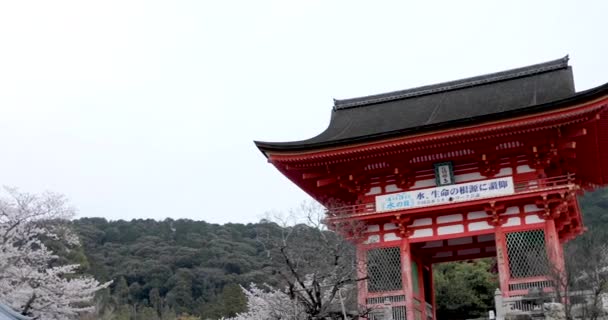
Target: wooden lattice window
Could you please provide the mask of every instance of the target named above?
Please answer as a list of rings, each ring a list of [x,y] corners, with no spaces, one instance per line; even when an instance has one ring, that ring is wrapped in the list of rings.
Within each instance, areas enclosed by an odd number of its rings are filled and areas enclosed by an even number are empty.
[[[507,249],[510,274],[512,278],[523,278],[548,275],[548,262],[545,243],[545,235],[542,229],[517,232],[507,233],[506,238]]]
[[[402,289],[401,264],[401,253],[399,247],[390,247],[386,248],[381,248],[371,249],[367,251],[367,280],[368,292],[374,292],[393,291]]]

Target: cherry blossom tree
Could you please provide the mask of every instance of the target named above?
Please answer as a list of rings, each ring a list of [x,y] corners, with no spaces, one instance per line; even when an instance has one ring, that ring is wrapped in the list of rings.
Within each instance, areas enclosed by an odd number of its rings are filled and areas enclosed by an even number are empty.
[[[58,265],[58,257],[43,243],[45,239],[63,242],[69,250],[79,245],[78,239],[65,222],[75,214],[75,210],[69,205],[65,197],[54,193],[32,194],[19,192],[16,188],[5,188],[5,192],[0,198],[0,299],[22,314],[34,317],[34,319],[43,319],[54,320],[75,318],[79,315],[93,310],[92,301],[96,292],[109,286],[110,282],[102,284],[91,277],[78,274],[79,264]]]
[[[247,299],[247,312],[239,314],[235,317],[224,320],[299,320],[316,319],[314,315],[310,315],[306,306],[309,302],[295,298],[289,292],[295,288],[280,290],[267,285],[260,287],[252,283],[249,289],[242,287],[241,288]],[[332,297],[331,290],[327,290],[323,290],[323,294],[319,297],[323,305],[334,304],[338,304],[338,301],[332,301]],[[305,276],[304,286],[309,287],[313,285],[314,277],[313,274]],[[341,289],[350,293],[354,293],[354,286],[346,286]],[[321,285],[322,288],[327,289],[333,288],[333,283],[328,282]],[[304,292],[308,289],[297,286],[296,291]],[[328,313],[322,318],[333,318]],[[342,315],[338,315],[339,319],[343,319]]]
[[[286,216],[280,214],[265,220],[257,230],[257,240],[269,259],[269,268],[278,284],[285,287],[285,291],[269,291],[273,293],[283,292],[290,301],[291,310],[299,309],[305,315],[304,319],[313,319],[344,318],[346,313],[354,312],[361,316],[368,313],[366,306],[358,306],[354,296],[357,283],[366,279],[359,277],[354,242],[359,241],[365,226],[356,222],[339,222],[326,223],[327,211],[316,202],[306,202]],[[281,317],[276,319],[298,319],[293,311],[288,318]],[[347,293],[347,297],[342,296]]]
[[[289,296],[286,292],[268,286],[264,289],[259,287],[252,283],[249,289],[241,287],[247,299],[247,312],[239,314],[235,317],[224,320],[281,320],[292,319],[294,320],[305,319],[305,315],[302,309],[298,310],[297,305]]]

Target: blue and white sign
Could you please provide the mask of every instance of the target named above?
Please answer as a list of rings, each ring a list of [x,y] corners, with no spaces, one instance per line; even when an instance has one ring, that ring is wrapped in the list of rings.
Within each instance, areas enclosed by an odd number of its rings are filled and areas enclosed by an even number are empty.
[[[513,177],[505,177],[446,186],[442,186],[431,188],[410,191],[377,196],[376,199],[376,212],[402,210],[412,208],[446,204],[456,202],[470,201],[479,199],[495,197],[514,194],[514,190]]]

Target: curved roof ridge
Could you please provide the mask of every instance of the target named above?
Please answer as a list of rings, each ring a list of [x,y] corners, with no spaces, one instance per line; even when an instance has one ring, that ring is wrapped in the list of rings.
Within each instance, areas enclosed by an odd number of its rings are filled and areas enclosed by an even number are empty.
[[[551,71],[568,68],[569,55],[562,58],[546,62],[499,72],[452,81],[391,92],[341,100],[334,99],[334,110],[338,110],[359,107],[388,101],[404,99],[443,92],[492,83],[523,77],[529,76]]]

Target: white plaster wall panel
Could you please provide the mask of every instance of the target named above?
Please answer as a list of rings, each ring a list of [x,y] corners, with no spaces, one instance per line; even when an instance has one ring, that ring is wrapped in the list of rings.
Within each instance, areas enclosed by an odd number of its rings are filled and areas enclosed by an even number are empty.
[[[477,211],[473,212],[469,212],[467,215],[467,218],[468,220],[484,218],[489,217],[489,215],[487,212],[483,211]]]
[[[379,232],[380,230],[380,226],[378,225],[368,225],[366,231],[367,232]]]
[[[455,175],[454,177],[454,181],[457,183],[469,181],[484,179],[486,177],[482,176],[479,172],[474,172],[472,173],[463,174]]]
[[[459,255],[465,255],[478,254],[482,251],[481,250],[480,248],[470,248],[472,249],[468,249],[458,250],[457,253]]]
[[[436,258],[451,257],[453,255],[452,252],[439,252],[437,253],[432,257]]]
[[[395,192],[403,190],[404,189],[398,188],[395,184],[385,185],[385,192],[389,193],[391,192]]]
[[[364,195],[373,195],[380,194],[382,192],[382,188],[378,186],[376,186],[369,189],[371,190]]]
[[[520,212],[520,211],[519,207],[515,206],[514,206],[506,209],[504,214],[506,215],[519,214]]]
[[[517,173],[522,173],[535,172],[535,169],[532,168],[528,165],[521,165],[516,168]]]
[[[424,218],[420,219],[416,219],[412,224],[412,226],[422,226],[431,225],[432,223],[432,218]]]
[[[486,221],[480,221],[478,222],[470,223],[468,226],[468,230],[471,231],[476,231],[483,230],[491,229],[495,228]]]
[[[418,229],[414,230],[413,234],[412,234],[411,238],[417,238],[424,237],[433,236],[433,230],[432,228],[428,228],[426,229]]]
[[[416,181],[414,185],[413,184],[412,189],[419,188],[430,187],[434,187],[435,185],[435,180],[433,179],[425,179],[427,180],[422,180]]]
[[[540,210],[537,205],[533,204],[529,204],[524,206],[524,212],[535,212]]]
[[[505,224],[503,224],[504,227],[515,226],[521,225],[521,218],[517,217],[510,217]]]
[[[392,223],[388,223],[384,224],[384,230],[394,230],[398,228],[398,226],[396,224]]]
[[[501,168],[497,174],[495,176],[497,177],[508,176],[513,174],[513,172],[512,168],[508,167],[506,168]]]
[[[536,215],[529,215],[525,217],[525,223],[528,224],[541,223],[545,221]]]
[[[463,219],[463,215],[461,214],[451,214],[453,215],[448,215],[437,217],[437,223],[440,224],[454,222],[462,221]]]
[[[439,240],[435,241],[431,241],[425,242],[425,245],[421,248],[432,248],[441,247],[443,245],[443,241],[442,240]]]
[[[368,237],[368,238],[365,242],[366,244],[379,243],[380,241],[380,236],[378,235],[372,235]]]
[[[473,242],[473,237],[464,237],[462,238],[450,239],[447,241],[448,245],[449,246],[456,245],[469,244]]]
[[[493,234],[484,234],[486,235],[481,235],[477,236],[477,241],[480,242],[484,242],[495,241],[495,235]]]
[[[384,235],[384,241],[390,241],[399,240],[402,238],[395,233],[388,233]]]
[[[451,225],[449,226],[438,227],[437,229],[438,231],[438,235],[452,234],[465,232],[464,231],[464,226],[462,225]]]

